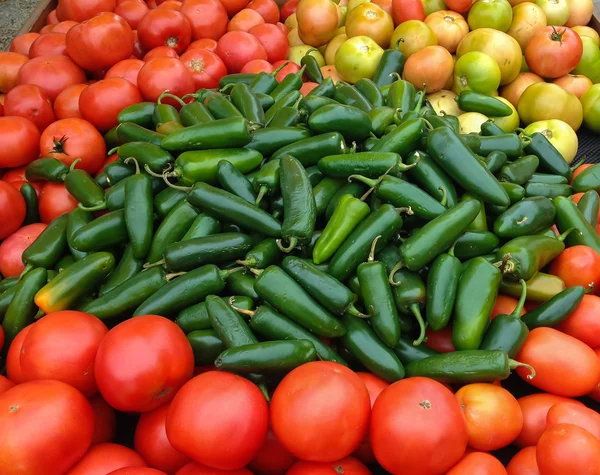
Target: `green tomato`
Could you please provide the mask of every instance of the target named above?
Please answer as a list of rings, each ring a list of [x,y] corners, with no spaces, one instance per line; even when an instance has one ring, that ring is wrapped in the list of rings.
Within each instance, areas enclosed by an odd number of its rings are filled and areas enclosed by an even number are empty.
[[[534,122],[525,128],[525,132],[530,135],[536,132],[542,133],[554,146],[563,156],[567,163],[571,163],[577,154],[578,146],[578,138],[576,133],[568,123],[553,118],[552,120],[545,120]]]
[[[565,25],[570,15],[570,11],[569,0],[535,0],[535,4],[541,7],[546,16],[548,25],[559,26]]]
[[[503,102],[509,106],[513,110],[512,114],[506,117],[491,117],[489,118],[505,132],[508,133],[513,133],[518,126],[519,128],[520,120],[519,115],[516,108],[506,99],[500,96],[496,96],[497,99]]]
[[[490,28],[504,32],[508,31],[511,25],[513,17],[513,13],[512,8],[508,0],[478,0],[471,8],[468,15],[468,23],[471,30],[482,28]]]
[[[325,60],[322,54],[318,50],[313,47],[309,45],[302,45],[298,46],[294,46],[290,47],[288,55],[288,59],[296,64],[300,65],[301,60],[307,53],[312,56],[317,60],[319,67],[325,66]]]
[[[582,75],[586,76],[594,83],[600,82],[600,49],[593,38],[585,36],[581,37],[583,45],[583,54],[579,63],[572,72],[572,74]]]
[[[581,102],[583,107],[584,125],[591,130],[597,133],[600,133],[600,84],[594,84],[581,98]]]
[[[443,10],[448,10],[447,6],[446,5],[443,0],[422,0],[423,5],[424,5],[426,17],[432,13]]]
[[[372,78],[377,67],[380,61],[384,51],[376,42],[369,37],[365,36],[357,36],[347,39],[337,50],[335,56],[335,67],[342,79],[350,83],[354,83],[363,78]]]
[[[499,88],[501,77],[501,71],[497,63],[491,56],[479,51],[472,51],[461,56],[456,63],[454,73],[454,89],[458,93],[464,90],[470,90],[484,94],[490,95]]]

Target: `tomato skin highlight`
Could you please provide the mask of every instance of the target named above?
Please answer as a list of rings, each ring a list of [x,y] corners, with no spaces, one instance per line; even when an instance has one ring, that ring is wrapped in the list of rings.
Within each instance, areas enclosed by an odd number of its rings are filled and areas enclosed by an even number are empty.
[[[26,207],[24,199],[18,190],[11,184],[0,180],[0,216],[2,216],[3,227],[0,230],[0,239],[4,239],[18,230],[25,219]]]
[[[558,78],[567,74],[573,70],[578,64],[581,59],[583,52],[583,44],[580,36],[568,27],[559,27],[549,26],[541,29],[536,32],[529,41],[525,50],[525,58],[531,70],[542,77],[547,78]]]

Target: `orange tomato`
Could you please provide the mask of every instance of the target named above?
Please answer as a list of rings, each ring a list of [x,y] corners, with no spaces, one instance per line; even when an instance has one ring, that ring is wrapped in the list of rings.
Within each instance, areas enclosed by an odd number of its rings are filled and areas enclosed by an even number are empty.
[[[421,50],[410,56],[406,62],[404,70],[404,76],[406,80],[414,85],[417,89],[421,90],[426,87],[428,93],[432,93],[443,89],[445,85],[453,73],[454,63],[452,56],[446,49],[441,46],[428,46]]]
[[[539,82],[543,82],[543,79],[539,76],[530,72],[524,72],[519,74],[515,80],[500,89],[500,95],[509,101],[514,107],[518,106],[519,99],[527,87],[532,84]]]
[[[410,20],[401,24],[395,29],[390,42],[390,48],[396,48],[404,54],[407,58],[416,52],[428,46],[433,46],[438,44],[437,38],[434,32],[425,22],[416,20]]]
[[[507,471],[507,475],[540,475],[537,465],[536,456],[536,446],[531,446],[522,449],[516,454],[512,458],[506,468]]]
[[[476,383],[466,385],[457,391],[455,396],[462,408],[468,430],[468,445],[476,450],[487,451],[496,450],[508,445],[518,437],[523,425],[523,417],[519,404],[512,394],[503,388],[492,384]]]
[[[593,249],[587,246],[574,246],[565,249],[557,258],[552,261],[550,268],[550,273],[561,278],[567,287],[580,286],[593,289],[600,284],[600,255]],[[598,344],[589,344],[593,347],[600,346],[600,335]]]
[[[312,82],[304,82],[300,90],[300,91],[304,97],[305,96],[312,90],[318,86],[318,83]]]
[[[571,424],[576,425],[588,431],[593,435],[600,440],[600,414],[593,410],[581,405],[568,402],[562,402],[551,407],[548,413],[546,421],[546,430],[558,424]]]
[[[356,36],[368,36],[384,48],[388,46],[394,30],[394,24],[391,16],[380,7],[371,3],[363,3],[354,8],[347,13],[345,25],[345,31],[348,38]]]
[[[587,396],[596,401],[600,401],[600,380],[598,384]],[[594,351],[600,360],[600,348],[596,348]]]
[[[257,11],[247,8],[245,8],[238,12],[230,21],[227,28],[227,31],[244,31],[246,32],[256,25],[263,24],[265,23],[264,19]]]
[[[471,452],[465,456],[462,460],[449,471],[445,475],[506,475],[507,472],[501,462],[493,456],[487,453],[481,452]]]
[[[576,26],[581,26],[588,25],[591,19],[593,14],[594,6],[593,0],[567,0],[568,5],[569,3],[570,14],[565,26],[571,27]]]
[[[600,347],[600,323],[598,317],[600,310],[600,297],[588,294],[584,296],[582,302],[568,318],[559,324],[556,328],[561,331],[581,341],[592,348]]]
[[[591,80],[585,76],[581,75],[576,75],[568,74],[554,80],[553,82],[569,92],[573,94],[579,98],[581,98],[583,95],[593,84]]]
[[[546,475],[583,474],[590,475],[600,475],[600,441],[586,430],[571,424],[559,424],[549,429],[541,436],[536,448],[536,459],[540,472]]]
[[[438,40],[438,44],[446,49],[451,53],[455,52],[461,40],[466,36],[469,31],[469,26],[462,15],[453,11],[441,10],[430,14],[424,21],[434,32]]]
[[[573,173],[570,182],[570,184],[572,184],[574,179],[582,172],[586,169],[592,166],[592,164],[584,164],[579,166],[573,171]]]
[[[547,21],[546,16],[541,7],[531,2],[527,2],[513,7],[513,19],[510,27],[506,33],[516,39],[524,52],[527,44],[531,38],[538,30],[547,26]]]
[[[306,44],[317,47],[328,43],[333,37],[341,19],[341,14],[338,6],[331,0],[300,0],[295,13],[298,23],[298,33],[301,40]]]
[[[342,80],[334,65],[327,65],[320,68],[324,78],[326,78],[331,77],[334,82],[338,82]]]
[[[459,13],[465,13],[469,10],[476,0],[445,0],[445,3],[449,9]]]
[[[511,314],[515,309],[518,303],[518,299],[508,296],[502,295],[498,295],[495,302],[490,318],[492,320],[497,316],[501,314]],[[524,315],[526,313],[525,309],[521,309],[520,315]]]

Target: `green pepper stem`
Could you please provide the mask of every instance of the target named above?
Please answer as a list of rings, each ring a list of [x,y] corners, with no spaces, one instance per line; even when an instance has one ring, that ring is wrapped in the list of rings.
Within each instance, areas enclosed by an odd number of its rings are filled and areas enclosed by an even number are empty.
[[[195,100],[197,102],[199,98],[199,95],[196,93],[191,93],[184,95],[182,98],[184,101],[189,98],[191,98]]]
[[[527,297],[527,288],[526,283],[524,279],[520,279],[520,281],[522,289],[521,295],[517,305],[514,310],[510,315],[510,316],[514,317],[519,318]]]
[[[265,271],[261,269],[251,268],[249,269],[251,273],[257,276],[259,276]]]
[[[256,311],[248,310],[236,307],[234,304],[235,300],[235,296],[231,296],[228,300],[229,305],[233,308],[232,309],[239,313],[249,317],[252,318],[256,313]]]
[[[283,240],[281,239],[277,239],[276,242],[277,246],[282,252],[287,253],[291,252],[297,245],[299,240],[295,237],[291,237],[289,240],[289,244],[287,247],[283,246]]]
[[[34,320],[37,320],[41,318],[47,314],[40,308],[39,307],[38,311],[34,317]]]
[[[428,130],[433,130],[435,128],[427,119],[423,118],[421,118],[425,124]]]
[[[109,156],[114,154],[118,152],[119,146],[118,146],[116,147],[115,147],[108,151],[107,154]]]
[[[456,241],[455,241],[450,248],[447,253],[449,255],[452,257],[455,257],[454,251],[455,252]]]
[[[144,164],[144,171],[151,176],[158,178],[163,178],[163,174],[166,172],[170,171],[172,167],[169,163],[163,172],[159,174],[155,172],[150,168],[148,164]]]
[[[147,263],[143,264],[143,268],[146,269],[147,269],[159,266],[165,265],[165,260],[163,259],[160,260],[153,263]]]
[[[92,207],[86,207],[81,203],[79,203],[78,206],[81,209],[85,211],[93,212],[96,211],[100,211],[106,209],[106,203],[103,203],[99,205]]]
[[[441,186],[437,189],[442,193],[442,197],[440,201],[440,204],[442,204],[442,206],[447,207],[447,196],[448,196],[446,188],[443,186]]]
[[[420,308],[418,303],[414,303],[409,306],[409,308],[418,322],[420,329],[420,333],[417,339],[413,341],[413,346],[417,346],[421,344],[425,338],[426,325],[421,314]]]
[[[19,276],[19,280],[21,280],[25,275],[26,274],[34,268],[35,267],[31,264],[27,264],[25,268]]]
[[[165,280],[168,282],[175,278],[183,275],[187,273],[185,272],[180,272],[176,273],[172,273],[168,274],[165,276]]]
[[[129,162],[133,162],[135,166],[135,174],[139,174],[141,173],[140,166],[138,160],[133,157],[127,157],[124,161],[125,164],[128,164]]]
[[[78,163],[82,161],[82,159],[80,158],[76,158],[71,164],[69,168],[69,172],[73,171]]]
[[[400,285],[400,282],[395,282],[394,277],[397,271],[398,271],[404,267],[404,263],[400,260],[392,269],[390,273],[389,272],[388,280],[391,286],[396,287]]]
[[[256,265],[257,264],[257,260],[255,259],[248,259],[244,260],[236,260],[236,263],[243,266],[248,267],[252,267]]]
[[[515,360],[508,358],[509,363],[509,367],[511,370],[515,369],[519,367],[523,367],[527,368],[530,372],[530,373],[531,374],[527,375],[527,379],[531,380],[535,378],[536,374],[536,373],[535,369],[531,366],[527,364],[519,362]]]
[[[224,280],[228,278],[231,274],[241,271],[245,270],[245,268],[243,267],[238,267],[234,268],[225,270],[221,270],[221,276]]]
[[[389,74],[389,77],[396,78],[395,80],[401,80],[401,78],[400,74],[396,72],[393,72]],[[400,42],[403,42],[403,40],[401,37],[396,43],[395,47],[396,49]]]
[[[572,166],[570,167],[571,171],[572,172],[576,171],[579,167],[585,163],[587,159],[587,156],[584,155],[584,157],[578,161]]]
[[[190,192],[193,188],[194,187],[187,187],[175,185],[169,182],[168,178],[174,176],[178,176],[175,174],[165,172],[162,176],[164,182],[171,188],[182,191],[186,192]]]
[[[361,175],[351,175],[347,178],[350,183],[352,180],[356,180],[361,182],[365,184],[371,188],[374,188],[377,184],[378,180],[369,178]]]
[[[377,241],[383,236],[379,235],[377,236],[376,236],[372,243],[370,250],[370,252],[368,258],[368,262],[374,262],[375,260],[375,251],[377,243]]]
[[[368,318],[372,315],[366,314],[364,314],[357,309],[352,302],[345,310],[345,313],[347,313],[353,316],[360,318]]]
[[[576,228],[572,227],[574,228],[570,228],[566,231],[558,236],[557,239],[562,242],[563,241],[567,238],[569,234],[575,230]]]
[[[165,98],[170,98],[174,100],[180,104],[181,106],[185,105],[185,102],[180,98],[179,97],[169,93],[167,89],[158,97],[157,102],[158,104],[162,104],[162,99]]]
[[[286,62],[280,66],[275,70],[271,73],[270,73],[272,77],[278,76],[276,75],[284,68],[290,64],[290,62],[288,61]]]
[[[255,204],[258,206],[260,203],[263,197],[265,196],[268,191],[268,187],[265,185],[261,185],[259,189],[259,192],[256,199]]]
[[[403,207],[395,208],[396,212],[401,213],[406,213],[406,215],[410,216],[414,215],[414,210],[413,212],[412,207],[408,206],[409,207]]]

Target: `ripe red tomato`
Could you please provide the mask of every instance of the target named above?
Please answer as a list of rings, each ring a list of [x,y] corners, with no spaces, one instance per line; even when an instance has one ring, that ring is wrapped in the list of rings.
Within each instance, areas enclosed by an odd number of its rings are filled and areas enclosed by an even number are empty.
[[[186,0],[183,4],[181,10],[190,23],[192,28],[192,39],[197,40],[207,38],[215,40],[219,40],[227,31],[228,17],[226,10],[218,0]]]
[[[64,184],[49,182],[45,184],[39,197],[39,211],[42,222],[48,224],[57,217],[63,214],[68,213],[73,210],[78,206],[78,203],[67,190]]]
[[[9,52],[19,53],[29,57],[29,52],[32,44],[41,34],[34,32],[30,32],[15,37],[12,41],[9,48]]]
[[[286,35],[274,24],[261,24],[251,28],[248,32],[257,38],[267,53],[267,61],[273,63],[287,58],[289,51],[289,42]]]
[[[253,471],[266,475],[284,475],[287,471],[298,459],[288,451],[281,443],[274,433],[270,425],[269,426],[267,434],[263,444],[254,458],[248,465]]]
[[[198,40],[191,43],[188,47],[187,51],[194,49],[204,49],[214,53],[216,52],[217,43],[218,42],[210,38],[206,38]]]
[[[396,26],[409,20],[415,20],[424,21],[426,17],[424,5],[421,0],[392,0],[392,17]]]
[[[103,12],[112,12],[116,6],[116,0],[87,0],[83,2],[79,0],[61,0],[56,11],[57,17],[60,21],[69,20],[80,22],[87,20]]]
[[[59,21],[57,17],[56,9],[53,9],[48,15],[46,19],[46,25],[53,25],[58,23]]]
[[[280,18],[279,8],[277,4],[274,0],[252,0],[247,6],[247,8],[257,11],[263,18],[266,23],[276,24]]]
[[[127,80],[137,87],[137,80],[140,69],[144,66],[145,62],[136,58],[131,58],[119,62],[108,70],[105,75],[105,79],[116,78],[123,78]]]
[[[143,58],[143,62],[147,62],[155,58],[172,58],[179,59],[179,55],[174,49],[167,46],[161,46],[154,48],[146,53]]]
[[[59,94],[54,102],[54,109],[57,119],[78,118],[82,118],[79,108],[79,99],[82,91],[89,86],[87,84],[79,83],[81,84],[75,84],[68,87]]]
[[[14,383],[4,376],[0,375],[0,394],[2,394],[16,385]]]
[[[103,13],[72,28],[67,34],[66,42],[68,55],[81,67],[90,71],[102,71],[109,68],[121,60],[129,58],[133,54],[134,41],[132,30],[128,23],[121,17],[112,13]]]
[[[11,183],[16,182],[27,181],[25,174],[27,166],[22,166],[13,168],[6,171],[2,177],[2,180]]]
[[[155,102],[162,93],[166,90],[179,97],[195,92],[193,76],[183,63],[176,59],[172,58],[154,58],[146,63],[139,72],[138,79],[138,86],[144,100]],[[165,103],[171,103],[168,99]]]
[[[142,19],[137,28],[139,40],[142,46],[147,49],[151,49],[160,46],[167,46],[174,49],[178,54],[182,54],[190,43],[191,39],[191,24],[183,14],[173,10],[157,9],[148,12]]]
[[[166,425],[167,436],[173,447],[196,461],[221,470],[239,470],[250,462],[258,452],[264,441],[267,432],[269,412],[266,401],[260,390],[252,383],[246,379],[230,373],[211,371],[197,376],[184,385],[173,399],[167,416]]]
[[[99,389],[105,400],[115,409],[128,412],[145,412],[156,408],[171,401],[181,386],[192,376],[194,365],[193,353],[185,335],[177,325],[165,318],[153,315],[147,315],[124,321],[110,330],[101,343],[95,361],[96,380]],[[128,365],[123,365],[123,361],[127,361]]]
[[[76,388],[89,398],[98,392],[94,376],[94,362],[100,343],[108,331],[107,327],[102,321],[87,313],[76,311],[62,311],[49,314],[35,323],[23,343],[20,361],[23,374],[27,381],[49,379],[62,381]]]
[[[77,25],[79,23],[78,22],[70,20],[66,20],[57,24],[52,27],[52,33],[62,33],[66,34],[72,27]]]
[[[445,0],[446,6],[447,4],[448,9],[463,14],[467,12],[475,2],[477,0]]]
[[[227,28],[227,31],[246,31],[246,32],[256,25],[264,24],[265,22],[263,17],[259,13],[254,10],[250,9],[243,9],[237,13],[230,21]]]
[[[19,229],[25,217],[26,208],[24,199],[20,193],[15,187],[8,183],[0,180],[0,220],[2,223],[0,230],[0,239],[3,239],[11,235]]]
[[[35,40],[31,46],[28,57],[33,58],[41,56],[54,55],[66,55],[66,42],[65,44],[66,34],[53,32],[44,34]]]
[[[581,285],[585,287],[592,287],[600,285],[600,255],[593,249],[589,247],[580,245],[567,248],[551,263],[550,273],[559,277],[564,281],[567,287]]]
[[[59,475],[65,473],[77,460],[81,458],[90,446],[93,432],[93,412],[89,403],[79,391],[62,382],[46,380],[27,382],[17,386],[0,395],[0,439],[3,447],[0,462],[0,471],[7,475],[27,474],[36,475]]]
[[[456,465],[452,469],[445,474],[448,475],[463,475],[467,474],[490,475],[506,475],[506,470],[500,461],[490,454],[483,452],[472,452],[468,454]]]
[[[146,467],[147,465],[140,455],[125,446],[111,443],[103,443],[92,446],[79,462],[65,475],[105,475],[115,470],[126,467]]]
[[[94,432],[92,440],[92,445],[103,443],[111,442],[114,440],[116,432],[116,414],[114,410],[99,394],[89,399],[90,404],[94,413]]]
[[[7,93],[18,84],[18,74],[22,66],[30,60],[26,55],[14,52],[0,52],[0,93]]]
[[[598,462],[600,458],[600,441],[585,429],[571,424],[559,424],[552,427],[543,433],[536,447],[536,459],[541,474],[548,475],[563,475],[567,473],[586,473],[592,475],[600,475],[600,466]]]
[[[498,295],[495,302],[490,318],[492,320],[498,316],[502,314],[506,314],[510,315],[515,309],[518,303],[518,299],[508,296],[502,295]],[[521,309],[520,316],[526,313],[525,309]]]
[[[371,475],[371,471],[360,461],[352,457],[347,457],[341,460],[332,462],[313,462],[297,461],[285,475],[337,475],[341,473],[345,475]]]
[[[583,52],[583,44],[579,35],[568,27],[562,27],[548,26],[536,31],[527,44],[525,51],[525,59],[532,72],[533,72],[544,78],[558,78],[567,74],[575,68],[581,59]]]
[[[468,434],[461,407],[452,393],[440,383],[426,378],[415,377],[402,380],[391,385],[381,393],[376,401],[372,412],[370,434],[373,451],[378,461],[385,469],[394,473],[429,474],[443,474],[458,462],[463,455],[467,446]]]
[[[106,157],[106,146],[103,137],[89,121],[76,118],[58,120],[50,125],[43,133],[40,140],[40,152],[45,157],[53,157],[59,159],[68,166],[78,157],[82,160],[75,166],[91,174],[95,173],[104,161]]]
[[[114,153],[105,160],[105,161],[99,169],[96,174],[96,177],[101,173],[108,164],[113,162],[117,160],[119,157],[117,153]]]
[[[119,124],[117,118],[120,111],[131,105],[142,102],[142,97],[137,87],[125,78],[109,78],[97,82],[82,91],[79,103],[81,113],[84,119],[87,120],[98,129],[102,131],[107,131]]]
[[[282,6],[281,10],[280,19],[283,22],[291,15],[296,12],[296,9],[299,2],[299,0],[289,0]]]
[[[590,347],[595,348],[600,346],[600,323],[597,323],[598,317],[598,313],[600,310],[600,297],[588,294],[584,296],[582,301],[572,314],[555,328],[581,341]]]
[[[40,133],[49,125],[56,120],[56,117],[50,101],[48,97],[40,87],[30,84],[23,84],[12,89],[6,96],[4,106],[6,116],[17,116],[25,118],[31,121],[38,129]]]
[[[593,410],[579,404],[570,402],[563,402],[553,405],[548,412],[546,422],[546,431],[557,424],[572,424],[580,427],[588,431],[593,435],[600,440],[600,414]]]
[[[274,70],[273,66],[267,60],[253,60],[247,63],[239,72],[242,73],[257,74],[261,72],[272,73]]]
[[[30,184],[34,189],[38,198],[40,197],[41,191],[43,188],[43,182],[31,182],[31,183],[25,180],[14,180],[9,182],[16,189],[20,192],[21,189],[24,184]]]
[[[0,273],[6,278],[20,275],[25,268],[21,258],[24,250],[29,247],[38,236],[45,229],[46,225],[42,223],[36,223],[22,227],[5,239],[0,245]]]
[[[141,45],[138,38],[137,29],[132,32],[134,43],[132,57],[139,59],[142,59],[146,53],[146,52]]]
[[[575,397],[585,395],[594,389],[600,380],[600,361],[592,349],[580,341],[555,329],[542,327],[531,331],[524,345],[515,359],[531,366],[536,370],[536,376],[531,380],[525,378],[531,371],[527,368],[521,367],[516,369],[519,376],[534,386],[551,393],[568,397]],[[555,351],[558,347],[562,351]]]
[[[196,462],[191,462],[179,470],[175,475],[253,475],[248,469],[244,468],[237,470],[230,471],[228,470],[222,470],[205,466],[200,464]]]
[[[20,362],[20,356],[23,343],[32,326],[33,325],[28,325],[18,333],[11,343],[7,353],[6,362],[6,373],[9,380],[16,384],[20,384],[25,382],[25,379],[22,373]]]
[[[426,340],[424,343],[426,346],[437,351],[441,353],[446,353],[455,351],[452,341],[452,328],[449,326],[439,331],[434,331],[427,327],[426,334]]]
[[[5,168],[15,167],[25,165],[38,158],[40,151],[40,133],[34,124],[30,121],[21,117],[0,117],[0,143],[2,143],[0,150],[0,167]],[[4,233],[0,232],[0,235]]]
[[[177,0],[167,0],[159,5],[157,9],[167,9],[171,10],[180,11],[183,3]]]
[[[69,86],[74,84],[86,82],[85,72],[68,57],[63,55],[53,55],[51,56],[45,56],[32,59],[19,70],[18,79],[18,84],[31,84],[39,86],[46,94],[51,101],[55,100],[59,93]]]
[[[228,74],[224,63],[216,54],[204,49],[194,49],[188,51],[181,56],[180,60],[188,69],[191,73],[194,81],[194,85],[195,89],[208,88],[206,89],[218,88],[220,78]]]
[[[507,475],[539,475],[536,458],[536,446],[530,446],[522,449],[516,454],[512,458],[506,468]]]
[[[229,17],[231,18],[237,13],[243,9],[249,4],[249,0],[220,0],[226,10]]]
[[[357,448],[367,431],[370,409],[369,393],[360,377],[346,367],[330,362],[312,362],[295,369],[284,378],[275,391],[271,400],[271,422],[275,433],[284,446],[298,458],[308,461],[327,462],[339,460],[349,455]]]
[[[597,386],[587,395],[589,397],[595,401],[600,401],[600,381],[599,381]],[[595,348],[594,351],[600,360],[600,348]]]
[[[262,59],[267,60],[267,55],[266,51],[257,38],[247,32],[239,31],[233,31],[225,34],[219,39],[216,52],[225,64],[229,73],[238,73],[247,62],[256,59]]]
[[[113,12],[126,20],[132,30],[136,30],[139,24],[146,14],[150,11],[146,3],[140,0],[127,0],[118,4]]]
[[[286,36],[287,37],[290,32],[290,30],[284,23],[278,22],[277,21],[276,25]]]
[[[151,467],[170,473],[174,473],[185,465],[190,462],[189,458],[180,452],[174,449],[167,437],[165,427],[167,415],[170,405],[166,404],[158,408],[142,414],[138,422],[136,427],[134,443],[135,449]]]
[[[283,65],[285,66],[279,71],[275,77],[280,82],[289,74],[296,73],[300,71],[300,66],[297,64],[287,60],[281,60],[273,63],[274,70],[276,70]]]

